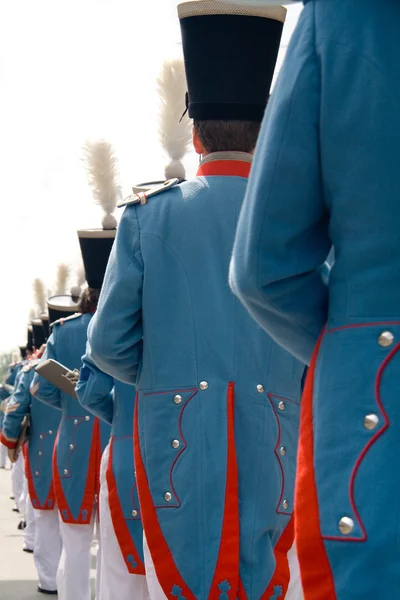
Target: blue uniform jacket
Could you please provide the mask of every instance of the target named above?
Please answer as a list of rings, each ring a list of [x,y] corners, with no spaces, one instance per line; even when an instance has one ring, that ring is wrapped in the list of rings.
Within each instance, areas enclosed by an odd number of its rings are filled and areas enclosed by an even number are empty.
[[[293,538],[291,534],[299,411],[300,382],[304,367],[276,344],[258,327],[229,290],[228,270],[238,216],[245,193],[251,157],[236,152],[207,156],[197,178],[150,198],[146,206],[128,206],[123,214],[107,270],[98,309],[89,329],[90,355],[100,369],[138,387],[135,423],[135,462],[143,524],[159,580],[168,597],[197,599],[238,597],[254,600],[273,595],[275,586],[283,592],[287,585],[286,554]]]
[[[86,354],[83,358],[83,366],[81,370],[81,376],[76,389],[81,404],[92,413],[112,425],[110,443],[110,452],[106,476],[108,491],[108,499],[112,521],[121,551],[124,560],[130,573],[137,574],[144,574],[143,543],[143,529],[141,519],[134,466],[133,446],[133,421],[135,402],[135,387],[131,385],[117,381],[99,370],[90,359],[90,355]]]
[[[16,389],[6,408],[1,441],[10,448],[15,447],[21,430],[22,420],[26,415],[30,415],[30,422],[27,451],[24,452],[25,460],[25,469],[31,501],[34,509],[51,510],[55,507],[55,498],[52,474],[52,458],[54,445],[61,417],[60,412],[44,405],[33,397],[29,390],[34,374],[34,367],[38,364],[39,360],[31,360],[21,371]]]
[[[305,504],[297,503],[298,546],[306,596],[313,592],[312,599],[369,600],[385,596],[400,598],[399,523],[400,486],[397,475],[400,446],[400,406],[399,399],[400,343],[399,239],[400,185],[398,159],[400,151],[400,95],[398,26],[400,22],[400,3],[387,0],[312,0],[305,5],[264,120],[247,195],[239,223],[230,278],[235,291],[262,326],[289,351],[309,363],[318,338],[325,327],[310,373],[304,407],[298,491]],[[327,286],[321,281],[318,270],[333,243],[335,250],[335,261]],[[320,557],[313,565],[312,556]]]
[[[101,424],[80,405],[78,401],[53,386],[36,373],[30,390],[39,399],[49,405],[62,410],[62,417],[55,448],[53,469],[55,490],[58,507],[63,521],[67,523],[84,524],[89,523],[99,486],[99,474],[101,454],[109,439],[110,429],[106,424]],[[47,344],[42,360],[52,358],[72,370],[81,366],[81,357],[85,351],[88,324],[91,318],[90,314],[78,314],[56,323]]]

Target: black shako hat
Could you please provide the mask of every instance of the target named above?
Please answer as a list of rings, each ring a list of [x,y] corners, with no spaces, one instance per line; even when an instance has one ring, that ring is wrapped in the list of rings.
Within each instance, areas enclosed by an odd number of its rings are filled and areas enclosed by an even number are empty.
[[[27,350],[33,351],[34,344],[33,339],[33,330],[31,325],[28,325],[27,336],[27,347],[26,345]]]
[[[197,0],[190,2],[186,2],[178,6],[187,81],[188,85],[187,106],[190,117],[196,120],[226,120],[261,121],[268,101],[287,10],[280,6],[241,6],[213,0]]]
[[[48,339],[50,334],[49,319],[49,315],[45,314],[42,314],[40,317],[44,334],[45,338],[46,343]]]
[[[37,318],[32,320],[31,323],[33,331],[33,343],[35,348],[38,349],[44,344],[46,340],[43,328],[41,319]]]
[[[49,320],[50,326],[56,321],[60,319],[66,318],[73,315],[79,311],[78,306],[71,295],[57,295],[49,298],[47,303],[48,305]]]
[[[116,229],[90,229],[86,230],[79,230],[78,234],[80,246],[85,272],[86,280],[90,288],[101,289],[109,257],[114,241],[116,234]]]

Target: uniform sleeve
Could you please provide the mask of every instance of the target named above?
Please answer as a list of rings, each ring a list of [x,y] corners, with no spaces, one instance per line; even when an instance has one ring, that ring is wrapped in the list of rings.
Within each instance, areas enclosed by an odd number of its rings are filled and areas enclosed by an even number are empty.
[[[114,382],[112,378],[98,369],[94,364],[88,353],[82,359],[83,365],[80,372],[80,379],[76,387],[76,391],[80,404],[86,409],[107,423],[112,424],[114,408],[113,392]]]
[[[19,379],[18,385],[12,397],[9,401],[6,408],[3,424],[3,429],[0,442],[11,449],[16,447],[18,438],[20,434],[22,422],[25,415],[30,414],[31,396],[29,391],[29,387],[32,376],[31,372],[24,372]]]
[[[140,233],[139,224],[136,213],[136,207],[132,206],[126,208],[119,225],[116,239],[112,249],[101,293],[97,310],[89,326],[88,333],[88,339],[90,347],[91,358],[100,370],[125,383],[135,384],[142,355],[142,307],[143,263],[140,245]]]
[[[331,242],[328,233],[328,213],[323,197],[319,145],[320,78],[314,47],[313,3],[309,3],[305,7],[294,35],[263,123],[247,192],[240,216],[230,270],[230,284],[234,292],[261,326],[279,343],[304,363],[309,364],[316,341],[327,320],[328,295],[321,268],[331,248]]]
[[[35,373],[31,387],[31,393],[34,397],[53,408],[62,409],[61,396],[60,390],[38,374],[39,373]],[[48,340],[45,351],[40,362],[50,359],[57,360],[56,346],[57,342],[57,325],[55,325],[52,333]]]

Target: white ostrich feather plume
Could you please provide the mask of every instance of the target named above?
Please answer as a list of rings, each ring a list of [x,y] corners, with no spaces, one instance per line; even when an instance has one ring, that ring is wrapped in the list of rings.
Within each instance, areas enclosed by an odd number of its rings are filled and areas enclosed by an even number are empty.
[[[36,318],[37,316],[37,311],[33,310],[35,309],[30,309],[29,314],[29,322]]]
[[[157,80],[160,106],[159,117],[159,132],[160,142],[171,161],[164,171],[167,179],[175,177],[182,179],[185,177],[185,171],[182,163],[182,159],[187,151],[191,141],[192,133],[191,122],[187,114],[182,118],[185,108],[185,95],[187,91],[187,84],[183,59],[172,59],[164,62],[161,71]]]
[[[55,291],[55,295],[61,295],[66,294],[67,288],[67,284],[70,273],[70,270],[67,264],[59,264],[57,268],[56,284]]]
[[[38,314],[40,314],[46,311],[46,303],[47,297],[44,282],[38,278],[33,281],[34,296]]]
[[[120,188],[117,183],[118,175],[117,161],[110,143],[105,140],[99,140],[97,141],[87,141],[83,147],[84,155],[84,162],[88,177],[88,182],[92,189],[94,199],[103,209],[106,214],[103,223],[103,227],[109,229],[115,228],[117,223],[114,217],[111,216],[121,195]]]

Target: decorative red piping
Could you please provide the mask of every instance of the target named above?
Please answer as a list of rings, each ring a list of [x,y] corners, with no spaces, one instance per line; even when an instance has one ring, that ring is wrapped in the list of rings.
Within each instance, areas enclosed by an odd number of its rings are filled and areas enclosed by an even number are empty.
[[[277,514],[280,514],[290,516],[293,514],[293,509],[291,512],[285,511],[280,510],[285,490],[285,475],[283,466],[278,449],[281,443],[281,429],[279,416],[276,410],[273,402],[273,398],[276,398],[285,402],[287,401],[292,403],[299,407],[299,404],[285,397],[270,393],[267,393],[268,398],[272,407],[273,411],[277,421],[278,431],[278,439],[274,451],[280,468],[282,479],[281,495],[276,509]]]
[[[150,490],[141,452],[139,436],[138,414],[139,395],[137,391],[135,407],[134,426],[134,460],[136,468],[139,497],[140,504],[142,509],[142,517],[147,540],[157,576],[164,593],[169,597],[171,591],[175,586],[180,588],[180,593],[188,600],[196,600],[194,595],[184,581],[176,565],[168,545],[164,537],[160,526]]]
[[[322,539],[345,542],[361,542],[366,541],[367,537],[366,531],[361,519],[355,503],[354,493],[355,481],[358,470],[368,451],[377,440],[388,429],[390,422],[383,405],[380,393],[380,387],[383,373],[391,360],[400,349],[400,343],[398,343],[387,356],[381,365],[378,371],[375,383],[375,395],[378,406],[384,418],[384,424],[367,443],[358,458],[352,472],[349,487],[349,492],[351,505],[362,533],[362,537],[336,536],[321,536],[324,538]]]
[[[390,321],[388,322],[384,322],[364,323],[350,324],[341,326],[327,330],[326,330],[325,334],[330,334],[341,330],[359,328],[368,327],[387,326],[400,325],[400,321]]]

